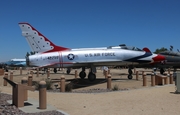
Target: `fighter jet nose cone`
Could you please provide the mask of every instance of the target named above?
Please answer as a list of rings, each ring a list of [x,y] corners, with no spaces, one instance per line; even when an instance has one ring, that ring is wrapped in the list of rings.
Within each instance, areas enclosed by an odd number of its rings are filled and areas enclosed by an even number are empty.
[[[154,61],[164,61],[165,59],[165,57],[161,55],[158,54],[156,57],[152,58]]]

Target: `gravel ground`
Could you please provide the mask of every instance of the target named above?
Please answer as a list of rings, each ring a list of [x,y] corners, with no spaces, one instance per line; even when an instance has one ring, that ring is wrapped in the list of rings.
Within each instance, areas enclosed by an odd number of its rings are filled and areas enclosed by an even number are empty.
[[[96,89],[81,90],[76,90],[78,91],[74,90],[76,91],[70,91],[65,93],[100,93],[107,92],[120,91],[125,91],[130,90],[126,88],[122,89],[114,89],[116,90],[109,89],[111,90],[107,89],[103,89],[97,88],[98,89],[94,88]],[[47,90],[48,92],[61,93],[60,90],[61,89],[57,89],[53,90]]]
[[[7,100],[12,100],[12,95],[1,93],[0,94],[0,115],[65,115],[59,112],[54,110],[54,111],[39,112],[37,113],[26,113],[22,111],[15,106],[8,103],[7,104]]]

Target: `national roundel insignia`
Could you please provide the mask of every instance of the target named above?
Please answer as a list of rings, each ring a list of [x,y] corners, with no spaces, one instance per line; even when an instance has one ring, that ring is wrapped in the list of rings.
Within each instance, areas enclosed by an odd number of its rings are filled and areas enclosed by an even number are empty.
[[[73,60],[75,56],[73,55],[75,54],[68,54],[67,58],[70,60]]]

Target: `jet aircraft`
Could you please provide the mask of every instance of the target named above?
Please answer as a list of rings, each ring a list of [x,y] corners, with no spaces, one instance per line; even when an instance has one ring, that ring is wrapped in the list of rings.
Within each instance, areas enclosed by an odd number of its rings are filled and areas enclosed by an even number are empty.
[[[159,54],[164,56],[165,58],[165,60],[160,62],[162,63],[160,64],[159,65],[161,74],[163,74],[164,70],[164,68],[174,68],[174,73],[178,67],[179,69],[180,67],[180,54],[178,50],[178,52],[170,51],[163,51],[165,52],[160,52]]]
[[[18,59],[14,58],[16,59],[11,59],[11,60],[4,63],[6,65],[12,67],[22,67],[26,66],[26,59]]]
[[[39,32],[33,27],[28,23],[19,23],[19,26],[22,32],[22,36],[24,36],[29,44],[31,48],[36,54],[30,56],[26,58],[26,62],[28,66],[36,67],[40,68],[44,67],[61,68],[68,68],[69,73],[70,72],[70,68],[78,68],[82,67],[82,71],[79,74],[80,78],[83,79],[87,76],[86,75],[85,69],[86,67],[90,68],[90,71],[88,75],[88,79],[93,82],[96,78],[96,67],[99,66],[106,66],[127,65],[134,65],[143,63],[147,63],[149,64],[158,62],[164,60],[164,56],[162,56],[158,54],[153,54],[148,48],[144,48],[143,50],[140,49],[135,47],[131,49],[127,49],[129,48],[122,46],[124,45],[106,47],[92,48],[84,48],[72,49],[56,45]],[[128,79],[132,79],[132,73],[128,75]]]

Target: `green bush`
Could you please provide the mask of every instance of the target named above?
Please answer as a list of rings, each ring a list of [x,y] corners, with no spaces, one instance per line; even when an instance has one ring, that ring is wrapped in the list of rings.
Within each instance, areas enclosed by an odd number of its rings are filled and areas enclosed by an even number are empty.
[[[46,84],[46,88],[47,90],[51,90],[52,88],[52,84],[53,84],[51,80],[50,79],[47,79],[45,80]],[[39,90],[39,81],[34,81],[33,80],[32,85],[36,87],[34,88],[37,90]]]
[[[39,82],[37,81],[32,81],[32,86],[35,86],[35,90],[39,90]]]
[[[49,79],[44,80],[46,81],[46,86],[47,90],[53,89],[52,88],[52,84],[53,84],[51,80]]]
[[[71,83],[67,84],[65,86],[65,91],[67,92],[71,92],[73,88],[73,84]]]
[[[114,91],[115,91],[119,90],[119,86],[116,84],[115,84],[112,89]]]

